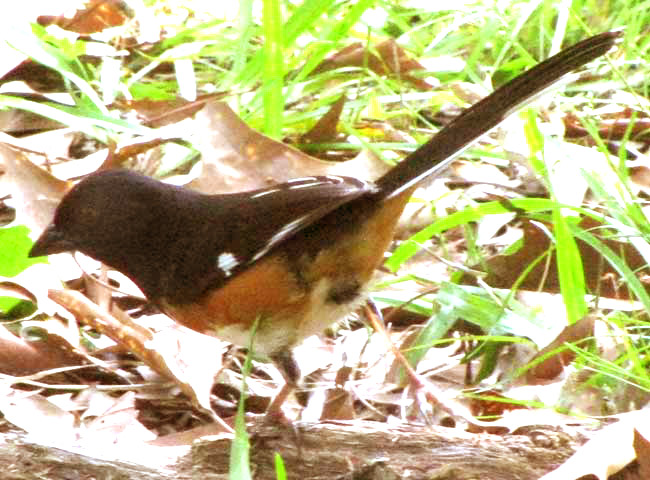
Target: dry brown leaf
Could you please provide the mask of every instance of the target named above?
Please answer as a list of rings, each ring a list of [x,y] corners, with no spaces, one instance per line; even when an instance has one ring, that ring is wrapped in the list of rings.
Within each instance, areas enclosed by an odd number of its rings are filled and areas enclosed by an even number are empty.
[[[17,209],[17,222],[26,225],[33,231],[40,232],[48,225],[52,218],[54,211],[60,200],[69,188],[71,184],[57,179],[28,160],[25,154],[9,145],[0,142],[0,165],[4,170],[4,174],[0,178],[4,187],[11,192],[14,202],[22,207]]]
[[[345,174],[363,179],[374,179],[376,172],[389,168],[379,160],[363,156],[339,165],[322,161],[280,142],[273,140],[250,128],[223,102],[211,102],[196,115],[192,133],[197,139],[196,145],[200,148],[203,160],[201,174],[187,186],[203,193],[228,193],[262,188],[294,178],[314,175]],[[373,168],[368,165],[375,162],[383,166]]]
[[[110,404],[106,406],[99,412],[92,412],[93,402],[92,398],[88,409],[84,414],[85,419],[92,415],[92,420],[87,421],[82,435],[84,442],[115,443],[137,443],[155,440],[156,435],[141,424],[138,420],[138,412],[135,407],[135,392],[130,391],[117,398],[104,396],[103,398],[110,400]]]
[[[19,299],[28,301],[34,303],[37,301],[36,297],[27,289],[16,283],[12,281],[0,281],[0,297],[5,296]]]
[[[333,420],[351,420],[355,418],[354,403],[354,397],[345,387],[345,385],[351,377],[354,371],[351,367],[343,366],[336,374],[335,386],[319,392],[321,394],[312,394],[307,408],[313,410],[317,409],[321,412],[318,421]]]
[[[643,435],[636,429],[634,429],[634,437],[633,444],[639,466],[639,478],[646,479],[650,479],[650,441],[648,437]]]
[[[209,436],[219,438],[226,438],[231,439],[235,436],[230,432],[225,432],[222,427],[215,423],[211,423],[180,432],[175,432],[167,435],[161,436],[154,440],[149,442],[149,445],[164,447],[174,447],[191,446],[197,440]]]
[[[117,106],[123,110],[128,110],[135,111],[147,127],[155,128],[164,126],[179,122],[194,115],[203,108],[207,102],[216,101],[227,94],[222,92],[217,92],[199,96],[195,101],[189,101],[180,97],[176,97],[170,100],[156,100],[144,99],[127,101],[125,104],[117,103]]]
[[[57,335],[51,334],[44,339],[29,341],[18,337],[0,324],[0,373],[16,376],[23,376],[30,375],[47,370],[63,367],[83,364],[85,360],[83,356],[75,353],[66,341]]]
[[[319,421],[336,420],[353,420],[355,416],[353,397],[345,388],[339,387],[328,390],[325,397],[321,415]]]
[[[303,176],[302,172],[309,171],[311,175],[328,174],[327,164],[279,142],[273,140],[250,128],[223,102],[212,102],[199,112],[195,119],[195,135],[204,142],[198,145],[201,151],[203,160],[201,174],[187,186],[203,193],[224,193],[250,190],[261,188],[293,178]]]
[[[470,407],[473,414],[478,417],[484,416],[489,417],[499,417],[510,411],[517,410],[528,409],[525,406],[510,399],[498,390],[489,390],[481,389],[477,396],[471,398]]]
[[[510,432],[513,432],[521,428],[540,425],[564,427],[568,425],[593,425],[595,421],[588,419],[582,419],[567,415],[562,414],[553,409],[536,408],[534,409],[519,409],[505,410],[499,419],[489,422],[484,423],[493,427],[500,427]]]
[[[348,66],[366,67],[379,75],[396,74],[416,87],[423,90],[428,90],[432,88],[427,82],[407,73],[417,71],[425,71],[424,67],[418,62],[409,56],[403,48],[399,46],[393,38],[386,40],[375,46],[376,54],[368,50],[363,43],[355,43],[346,47],[323,61],[319,66],[314,69],[314,74]]]
[[[631,140],[646,142],[650,141],[650,119],[645,112],[626,107],[624,110],[614,113],[601,115],[601,119],[598,126],[598,133],[599,137],[609,141],[616,140],[621,140],[629,136]],[[575,138],[588,137],[590,134],[579,119],[574,115],[569,113],[564,118],[567,138]]]
[[[644,192],[646,195],[650,193],[650,168],[641,164],[640,166],[633,166],[629,168],[629,177],[631,181],[634,185],[638,186],[640,190]]]
[[[11,67],[0,79],[0,84],[16,81],[20,81],[25,82],[33,91],[43,93],[60,92],[65,91],[66,85],[62,76],[54,70],[30,59],[25,59],[16,65]],[[52,123],[51,119],[46,122]],[[42,118],[44,118],[37,115],[34,116]],[[5,131],[13,131],[11,130],[2,130]]]
[[[329,109],[308,132],[301,136],[301,142],[308,143],[321,143],[334,141],[337,137],[337,126],[346,101],[346,96],[341,96],[338,100],[331,105]]]
[[[79,452],[94,458],[156,466],[162,475],[165,471],[160,469],[161,464],[177,462],[179,456],[187,454],[190,448],[181,446],[165,448],[155,445],[155,434],[143,427],[137,419],[137,412],[134,407],[134,394],[130,392],[117,399],[95,392],[90,396],[96,398],[100,396],[107,401],[102,402],[105,406],[95,419],[78,426],[76,415],[58,406],[55,402],[37,393],[4,388],[0,395],[0,410],[8,421],[28,432],[34,441],[61,449]]]
[[[64,29],[82,34],[89,34],[102,31],[107,28],[122,25],[130,16],[126,7],[126,3],[121,0],[89,0],[86,4],[84,9],[78,10],[72,18],[67,18],[61,15],[57,17],[47,16],[39,16],[37,21],[41,25],[45,26],[55,24]]]
[[[545,357],[548,353],[559,349],[559,352],[547,358],[526,373],[526,381],[530,384],[537,384],[541,381],[548,381],[558,376],[563,370],[565,366],[572,362],[575,357],[575,353],[571,350],[563,348],[565,343],[575,343],[588,338],[593,337],[595,317],[590,315],[571,325],[567,326],[558,337],[536,354],[534,358],[530,360],[532,362],[541,357]]]
[[[0,110],[0,131],[20,137],[44,130],[61,129],[63,124],[55,120],[29,111],[12,108]],[[8,92],[5,94],[15,97],[19,97],[37,103],[57,103],[40,95],[30,94],[20,94]],[[39,80],[44,81],[48,76],[42,76]]]
[[[619,471],[635,459],[637,454],[634,449],[634,437],[637,430],[647,438],[650,431],[650,416],[647,411],[637,411],[615,416],[620,420],[604,428],[597,432],[591,440],[584,445],[560,467],[544,476],[539,480],[562,480],[573,479],[593,473],[599,480],[606,480],[611,475]]]
[[[522,247],[512,255],[498,255],[487,261],[488,275],[484,280],[494,288],[511,288],[525,269],[551,249],[551,240],[543,230],[531,222],[524,221],[523,226],[524,235]],[[598,251],[581,241],[577,240],[584,270],[586,285],[590,292],[600,296],[621,299],[630,299],[630,292],[624,287],[619,287],[620,276]],[[551,292],[559,292],[559,282],[555,258],[555,254],[551,252],[551,258],[537,263],[520,285],[519,289]],[[600,238],[604,243],[624,258],[629,268],[636,271],[638,276],[646,276],[650,273],[642,256],[632,245],[610,239]],[[584,229],[594,229],[601,226],[589,218],[584,218],[579,225]]]

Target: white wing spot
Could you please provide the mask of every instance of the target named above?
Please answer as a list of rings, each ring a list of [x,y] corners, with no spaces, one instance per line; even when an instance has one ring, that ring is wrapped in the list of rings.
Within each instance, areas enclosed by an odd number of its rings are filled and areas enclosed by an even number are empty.
[[[225,276],[228,277],[232,275],[232,270],[239,265],[239,262],[233,253],[225,252],[226,253],[221,253],[218,257],[217,261],[217,265],[220,270],[224,272]]]

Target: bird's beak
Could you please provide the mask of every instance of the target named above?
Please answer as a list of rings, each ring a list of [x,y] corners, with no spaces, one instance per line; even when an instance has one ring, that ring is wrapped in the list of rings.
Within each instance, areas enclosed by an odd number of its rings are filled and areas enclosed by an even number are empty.
[[[44,231],[33,245],[28,255],[30,257],[35,257],[75,250],[74,244],[70,241],[68,241],[52,222]]]

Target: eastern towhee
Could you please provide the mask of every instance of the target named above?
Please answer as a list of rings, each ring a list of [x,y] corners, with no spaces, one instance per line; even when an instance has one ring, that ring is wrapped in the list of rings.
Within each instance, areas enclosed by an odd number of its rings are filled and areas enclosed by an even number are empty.
[[[128,275],[163,312],[185,326],[248,347],[253,326],[257,325],[253,342],[254,352],[275,361],[287,382],[268,409],[276,414],[301,375],[292,355],[292,348],[307,336],[320,332],[364,303],[366,287],[392,239],[395,225],[419,180],[441,171],[454,157],[503,120],[509,114],[569,72],[608,52],[621,33],[609,32],[591,37],[547,59],[472,106],[374,183],[340,176],[320,176],[295,179],[269,188],[232,194],[207,195],[164,183],[130,171],[112,170],[91,174],[69,191],[58,206],[54,219],[32,247],[30,257],[78,250]]]

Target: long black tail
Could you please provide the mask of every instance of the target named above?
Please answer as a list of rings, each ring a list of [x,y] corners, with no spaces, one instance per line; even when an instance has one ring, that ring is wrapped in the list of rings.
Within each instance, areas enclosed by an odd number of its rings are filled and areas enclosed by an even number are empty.
[[[599,34],[582,41],[564,50],[542,62],[504,85],[465,111],[455,119],[376,182],[379,188],[379,195],[386,199],[400,193],[425,177],[444,168],[447,164],[484,134],[502,122],[507,116],[560,79],[564,75],[593,60],[609,51],[621,35],[621,31],[614,31]]]

